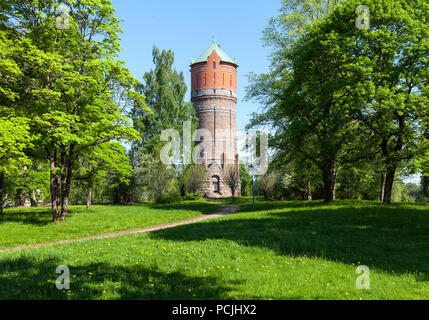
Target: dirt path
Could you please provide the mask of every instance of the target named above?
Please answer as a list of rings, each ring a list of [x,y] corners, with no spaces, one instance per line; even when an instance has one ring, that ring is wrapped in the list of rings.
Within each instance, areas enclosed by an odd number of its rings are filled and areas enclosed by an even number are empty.
[[[239,206],[226,205],[218,211],[212,214],[207,214],[193,218],[176,222],[136,229],[115,232],[93,236],[90,236],[81,238],[64,240],[54,242],[50,242],[30,245],[25,245],[7,248],[0,249],[0,253],[19,250],[24,249],[33,248],[56,245],[89,240],[94,239],[112,238],[118,236],[134,234],[143,233],[165,229],[171,228],[179,226],[193,223],[210,219],[222,217],[226,215],[234,213],[239,210]]]

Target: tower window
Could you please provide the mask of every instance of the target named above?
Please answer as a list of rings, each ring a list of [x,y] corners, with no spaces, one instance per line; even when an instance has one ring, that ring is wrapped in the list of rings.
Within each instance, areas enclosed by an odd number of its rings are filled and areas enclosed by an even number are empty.
[[[216,69],[216,62],[214,60],[213,65],[213,69]]]
[[[214,72],[213,83],[216,84],[216,75]]]

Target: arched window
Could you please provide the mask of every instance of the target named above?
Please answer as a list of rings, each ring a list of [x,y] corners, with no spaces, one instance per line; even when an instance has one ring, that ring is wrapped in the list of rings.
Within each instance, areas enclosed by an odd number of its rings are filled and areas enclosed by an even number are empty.
[[[213,65],[213,69],[216,69],[216,62],[214,60]]]

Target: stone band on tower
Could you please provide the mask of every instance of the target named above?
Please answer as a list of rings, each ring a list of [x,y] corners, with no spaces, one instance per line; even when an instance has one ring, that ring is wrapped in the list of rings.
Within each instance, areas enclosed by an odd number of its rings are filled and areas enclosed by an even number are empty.
[[[199,123],[198,129],[205,129],[208,134],[199,139],[212,147],[207,150],[202,150],[202,154],[208,174],[204,194],[208,197],[223,197],[231,196],[231,189],[223,182],[224,170],[233,166],[239,173],[239,158],[237,152],[236,121],[237,87],[237,64],[235,59],[231,59],[221,48],[214,39],[206,50],[196,59],[191,59],[191,98]],[[236,190],[236,195],[240,195],[240,186]]]

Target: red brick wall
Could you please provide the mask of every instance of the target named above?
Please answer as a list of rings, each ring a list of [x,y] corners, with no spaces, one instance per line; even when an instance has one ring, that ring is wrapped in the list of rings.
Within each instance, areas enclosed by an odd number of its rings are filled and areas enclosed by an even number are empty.
[[[207,62],[202,62],[191,65],[191,85],[192,91],[197,89],[208,88],[223,88],[232,90],[237,92],[237,70],[235,65],[231,63],[225,62],[221,62],[219,57],[214,50],[209,57]],[[213,68],[213,62],[217,63],[216,64],[216,68]]]

